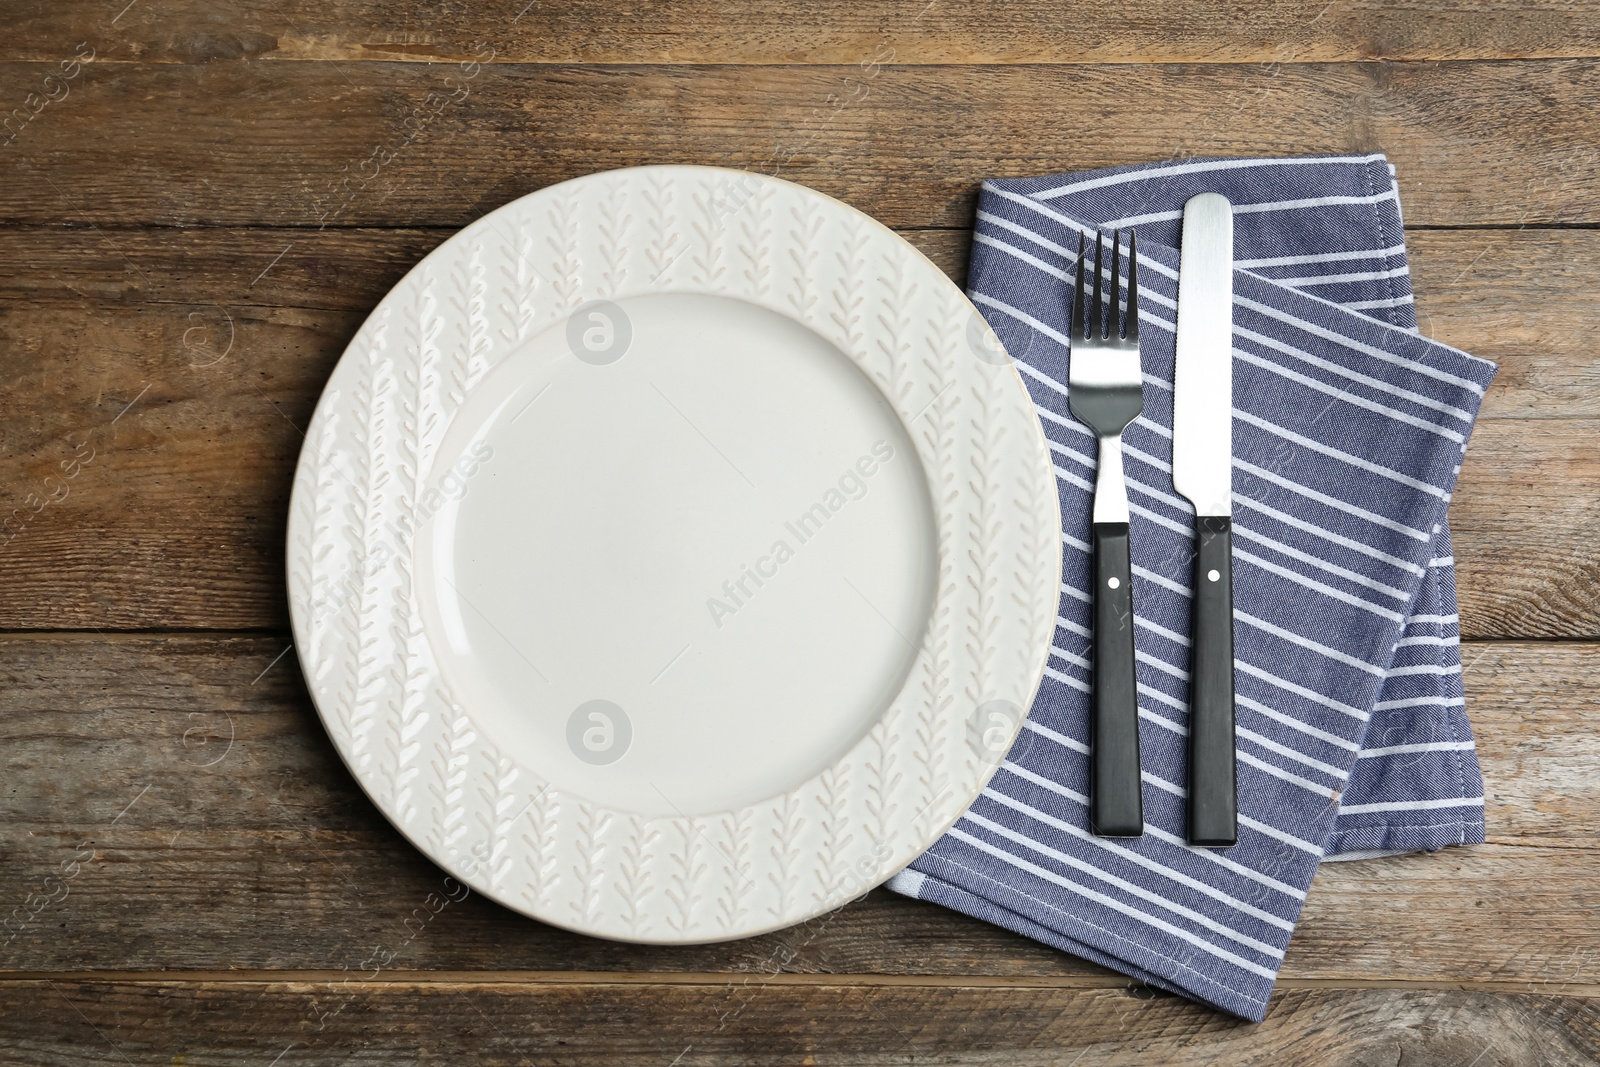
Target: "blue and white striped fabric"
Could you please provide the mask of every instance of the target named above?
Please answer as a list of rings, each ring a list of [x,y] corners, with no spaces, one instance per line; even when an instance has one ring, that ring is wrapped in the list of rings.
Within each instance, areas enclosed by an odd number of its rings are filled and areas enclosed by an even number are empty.
[[[1311,879],[1325,855],[1368,855],[1482,841],[1483,792],[1462,694],[1458,623],[1445,508],[1493,365],[1417,334],[1394,170],[1379,156],[1262,160],[1192,160],[1040,179],[986,182],[981,196],[968,289],[1023,371],[1052,449],[1064,517],[1064,584],[1054,650],[1023,734],[986,791],[944,838],[893,880],[890,888],[955,908],[1244,1017],[1260,1020]],[[1235,204],[1235,621],[1241,841],[1229,850],[1190,849],[1183,841],[1192,508],[1171,486],[1171,413],[1178,250],[1183,203],[1201,191],[1219,191]],[[1147,833],[1136,841],[1094,838],[1086,821],[1091,622],[1089,528],[1097,446],[1070,413],[1066,397],[1068,290],[1079,233],[1135,225],[1139,234],[1145,412],[1126,432]]]

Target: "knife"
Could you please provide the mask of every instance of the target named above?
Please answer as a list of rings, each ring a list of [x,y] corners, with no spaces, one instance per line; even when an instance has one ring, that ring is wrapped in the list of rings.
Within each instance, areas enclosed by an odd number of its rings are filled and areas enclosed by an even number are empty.
[[[1178,297],[1173,427],[1173,478],[1175,487],[1196,509],[1196,540],[1192,608],[1189,736],[1188,840],[1193,846],[1228,847],[1237,842],[1237,820],[1231,547],[1233,209],[1226,197],[1205,192],[1188,200],[1184,209]]]

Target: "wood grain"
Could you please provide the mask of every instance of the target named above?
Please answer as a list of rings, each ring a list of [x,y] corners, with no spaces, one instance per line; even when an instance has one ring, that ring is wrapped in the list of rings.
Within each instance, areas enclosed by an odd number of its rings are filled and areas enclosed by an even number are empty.
[[[1600,560],[1593,548],[1600,527],[1600,424],[1590,420],[1487,420],[1476,427],[1450,509],[1463,635],[1474,637],[1587,637],[1600,634]]]
[[[1465,6],[1281,0],[1224,5],[1197,5],[1168,0],[1135,0],[1115,6],[1020,0],[997,4],[966,0],[933,3],[758,0],[733,6],[706,0],[640,0],[622,9],[593,0],[553,4],[419,6],[358,0],[285,0],[269,4],[182,2],[134,6],[34,1],[13,16],[0,58],[45,60],[70,52],[81,40],[105,41],[108,56],[123,62],[207,63],[241,59],[438,62],[468,57],[477,41],[492,42],[500,61],[552,63],[704,63],[717,64],[852,63],[882,47],[893,48],[898,63],[1114,63],[1189,61],[1256,63],[1354,60],[1593,56],[1600,53],[1600,14],[1591,3],[1480,2]]]
[[[1431,3],[1323,3],[1288,0],[1242,5],[1189,5],[1171,0],[1136,0],[1116,6],[1019,0],[991,3],[789,3],[773,0],[730,6],[703,0],[634,3],[625,14],[596,0],[550,5],[478,5],[423,8],[359,0],[320,3],[298,0],[263,5],[185,2],[126,9],[94,3],[31,3],[14,16],[0,58],[49,60],[87,40],[104,44],[109,62],[216,62],[234,59],[318,59],[435,62],[468,57],[476,42],[493,42],[497,61],[716,64],[848,64],[887,46],[901,64],[948,64],[952,62],[1317,62],[1383,59],[1562,58],[1600,54],[1600,13],[1589,3],[1478,3],[1467,8],[1442,8]]]
[[[1431,990],[1291,990],[1277,994],[1266,1022],[1250,1027],[1174,997],[1142,990],[858,982],[806,984],[715,980],[666,984],[501,981],[359,982],[334,977],[318,981],[101,981],[77,979],[14,983],[0,1013],[1,1062],[52,1065],[137,1062],[265,1064],[277,1056],[295,1064],[429,1064],[464,1060],[486,1065],[560,1062],[565,1065],[672,1064],[682,1067],[731,1063],[845,1065],[916,1064],[1005,1064],[1009,1067],[1140,1062],[1185,1067],[1216,1064],[1459,1067],[1554,1067],[1592,1063],[1600,1051],[1600,1001],[1525,993]],[[1119,1050],[1137,1050],[1137,1059],[1119,1059]]]
[[[0,222],[55,224],[64,218],[105,228],[151,225],[458,226],[519,194],[599,169],[647,163],[703,163],[777,172],[854,204],[893,226],[965,227],[980,180],[1195,155],[1278,155],[1385,150],[1399,167],[1408,224],[1415,226],[1586,224],[1600,221],[1600,151],[1595,144],[1594,89],[1600,61],[1584,60],[1394,64],[880,67],[683,67],[486,65],[469,77],[455,63],[434,67],[387,63],[83,64],[60,100],[31,115],[4,150],[18,180],[0,183]],[[0,63],[0,99],[23,104],[56,69],[54,64]]]
[[[385,944],[395,971],[599,971],[937,975],[1048,978],[1106,975],[1096,967],[984,923],[881,891],[829,915],[772,935],[715,946],[634,947],[570,934],[521,917],[475,896],[445,907],[418,932],[407,921],[448,889],[441,873],[387,824],[343,769],[309,703],[286,640],[275,636],[38,634],[0,637],[1,743],[8,754],[8,781],[0,799],[0,900],[22,908],[1,919],[0,976],[50,971],[215,971],[263,969],[336,972]],[[1325,865],[1318,876],[1284,967],[1285,978],[1350,983],[1377,976],[1398,982],[1600,983],[1600,867],[1600,644],[1487,643],[1467,647],[1469,698],[1489,788],[1489,844],[1424,856]]]
[[[10,513],[0,568],[10,594],[0,605],[0,629],[285,628],[282,548],[291,474],[316,397],[365,312],[417,259],[447,235],[444,231],[141,230],[109,231],[24,228],[0,233],[0,452],[9,462],[0,485],[0,516]],[[1600,269],[1600,232],[1540,231],[1500,234],[1425,231],[1415,235],[1419,295],[1428,323],[1443,339],[1502,360],[1452,506],[1465,633],[1485,638],[1600,636],[1600,597],[1592,543],[1600,531],[1600,357],[1590,342],[1600,314],[1587,289]],[[959,280],[964,271],[966,233],[910,230],[907,235]]]
[[[1591,341],[1600,331],[1600,305],[1592,297],[1592,279],[1600,275],[1600,230],[1426,230],[1407,233],[1407,241],[1420,330],[1426,335],[1501,364],[1481,413],[1484,418],[1584,418],[1600,415],[1600,348]]]

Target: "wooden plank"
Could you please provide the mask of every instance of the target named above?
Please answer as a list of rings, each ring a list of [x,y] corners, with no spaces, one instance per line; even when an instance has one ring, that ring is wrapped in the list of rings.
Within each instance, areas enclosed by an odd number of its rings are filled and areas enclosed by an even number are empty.
[[[0,975],[47,971],[279,969],[334,972],[384,943],[398,972],[446,970],[853,973],[1054,978],[1105,974],[1096,967],[978,921],[881,891],[822,918],[772,935],[719,945],[645,949],[581,937],[515,915],[474,895],[443,907],[422,936],[411,937],[406,919],[449,890],[441,873],[384,821],[341,765],[311,708],[285,640],[272,636],[38,635],[0,637],[0,740],[8,754],[7,788],[0,795],[0,898],[11,910],[0,919]],[[1469,697],[1489,787],[1490,844],[1424,856],[1325,865],[1314,885],[1283,973],[1296,981],[1349,982],[1371,977],[1420,982],[1600,982],[1600,813],[1600,646],[1574,643],[1469,645]]]
[[[439,231],[144,230],[108,233],[23,229],[0,233],[0,453],[9,459],[0,482],[0,515],[11,514],[0,543],[0,572],[13,594],[0,603],[0,629],[282,628],[288,624],[281,577],[283,533],[292,468],[317,397],[342,349],[373,302],[446,233]],[[1465,633],[1483,638],[1600,636],[1593,539],[1600,531],[1599,360],[1589,339],[1600,324],[1600,310],[1586,291],[1600,267],[1600,232],[1576,230],[1494,234],[1423,231],[1414,235],[1424,313],[1444,339],[1503,360],[1503,373],[1489,393],[1453,508]],[[908,235],[958,279],[964,270],[965,233],[911,230]]]
[[[321,349],[322,360],[238,369],[230,364],[189,370],[179,338],[184,320],[166,322],[164,348],[143,332],[62,327],[68,343],[91,343],[122,361],[90,378],[49,362],[29,368],[8,383],[17,413],[0,436],[13,465],[5,486],[12,537],[0,546],[0,570],[10,595],[0,605],[0,629],[281,629],[287,625],[282,552],[292,470],[315,397],[355,319],[338,313],[258,316],[236,308],[231,315],[244,351]],[[1600,420],[1486,420],[1476,431],[1452,510],[1463,630],[1470,638],[1600,637],[1600,564],[1591,548],[1600,529]]]
[[[1600,64],[1587,60],[1502,63],[1002,67],[581,67],[492,64],[475,68],[384,63],[83,64],[62,98],[27,112],[6,152],[18,179],[0,184],[0,222],[90,222],[103,228],[145,225],[456,226],[523,192],[598,169],[661,162],[717,164],[780,173],[863,208],[892,226],[966,226],[980,179],[1191,156],[1387,150],[1400,169],[1408,221],[1414,226],[1527,225],[1600,222],[1593,88]],[[0,99],[35,100],[55,64],[0,63]]]
[[[344,311],[366,314],[419,260],[456,231],[448,229],[147,228],[99,232],[85,228],[18,226],[0,229],[0,305],[11,309],[56,307],[77,309],[149,305],[198,305]],[[955,230],[916,230],[904,233],[947,271],[964,277],[968,234]],[[1589,231],[1540,231],[1545,234],[1590,235]],[[1600,233],[1595,233],[1595,258],[1600,266]],[[1479,250],[1473,247],[1462,268]]]
[[[143,229],[110,233],[42,227],[0,229],[0,302],[12,309],[59,306],[76,309],[106,305],[177,304],[210,307],[209,313],[190,319],[191,306],[173,310],[186,331],[215,319],[217,327],[188,332],[191,348],[204,348],[227,329],[222,309],[240,305],[291,309],[366,312],[424,255],[449,235],[449,230]],[[1419,318],[1426,334],[1502,364],[1483,410],[1484,418],[1600,418],[1600,356],[1590,338],[1600,332],[1600,306],[1592,298],[1592,279],[1600,275],[1600,231],[1579,229],[1522,229],[1502,231],[1417,230],[1408,237]],[[960,284],[964,284],[970,235],[966,230],[903,230],[903,234]],[[45,323],[15,327],[12,335],[47,336],[59,326]],[[41,350],[35,358],[57,358]]]
[[[1589,1064],[1600,1054],[1600,998],[1430,989],[1292,990],[1276,995],[1266,1022],[1253,1027],[1169,995],[1140,990],[854,982],[804,983],[712,980],[692,983],[464,981],[428,983],[343,981],[341,976],[319,981],[102,981],[81,979],[9,983],[0,1010],[0,1043],[30,1067],[147,1062],[261,1065],[278,1058],[301,1067],[358,1062],[399,1065],[470,1061],[487,1065],[557,1062],[565,1065],[664,1064],[1005,1064],[1012,1067],[1115,1062],[1158,1063],[1172,1067],[1318,1064],[1537,1067]]]
[[[240,305],[288,309],[366,312],[423,256],[450,235],[448,230],[331,229],[319,231],[272,228],[143,229],[110,233],[42,227],[0,229],[0,302],[15,312],[43,307],[161,304],[195,305],[175,310],[193,349],[204,349],[227,332],[224,309]],[[1523,229],[1500,231],[1418,230],[1409,235],[1410,259],[1424,333],[1502,364],[1484,407],[1484,418],[1600,418],[1600,356],[1589,338],[1600,330],[1600,305],[1591,299],[1592,279],[1600,274],[1600,230]],[[966,230],[932,229],[901,231],[956,281],[964,285],[970,235]],[[58,326],[48,323],[15,327],[11,336],[48,337]],[[196,306],[210,310],[190,319]]]
[[[892,49],[898,63],[1119,63],[1188,61],[1262,63],[1387,59],[1441,59],[1593,56],[1600,53],[1600,15],[1591,3],[1537,4],[1498,0],[1451,8],[1432,4],[1323,3],[1318,0],[1271,0],[1229,5],[1194,5],[1168,0],[1136,0],[1115,6],[1076,5],[1069,9],[1036,0],[995,5],[966,0],[925,3],[766,0],[731,6],[707,0],[632,3],[622,8],[595,0],[568,0],[560,5],[431,7],[369,0],[289,0],[259,7],[237,2],[206,5],[190,0],[153,7],[75,3],[27,5],[9,28],[3,58],[49,60],[92,40],[109,61],[191,63],[237,60],[449,61],[471,56],[478,41],[492,44],[498,61],[558,63],[854,63],[880,49]]]

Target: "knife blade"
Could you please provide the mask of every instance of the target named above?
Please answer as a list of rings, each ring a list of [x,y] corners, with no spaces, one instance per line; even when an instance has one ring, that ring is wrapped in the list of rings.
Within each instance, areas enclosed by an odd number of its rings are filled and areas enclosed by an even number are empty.
[[[1185,204],[1180,259],[1173,422],[1173,478],[1175,487],[1196,509],[1195,563],[1192,605],[1189,738],[1188,839],[1191,845],[1226,848],[1237,842],[1237,817],[1231,547],[1233,221],[1231,203],[1221,195],[1203,192]]]

